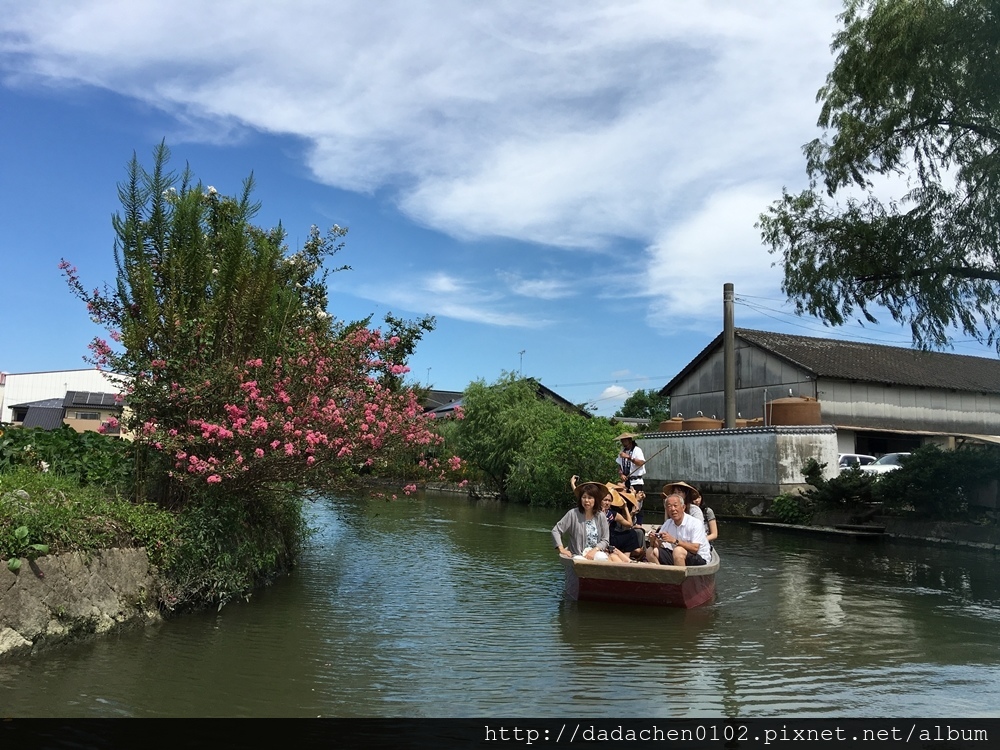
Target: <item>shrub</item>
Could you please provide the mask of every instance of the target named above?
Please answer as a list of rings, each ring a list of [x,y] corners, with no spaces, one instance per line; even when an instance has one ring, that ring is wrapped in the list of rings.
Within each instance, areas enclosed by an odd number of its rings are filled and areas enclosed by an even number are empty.
[[[791,493],[784,493],[775,497],[769,509],[769,513],[783,523],[794,524],[808,524],[813,515],[813,504],[808,498],[802,495]]]
[[[165,596],[167,609],[185,610],[211,604],[220,608],[233,598],[249,596],[252,590],[293,566],[308,531],[302,510],[302,500],[291,495],[263,497],[253,504],[234,503],[220,493],[202,497],[201,502],[185,507],[179,516],[177,538],[165,555],[164,569],[177,589]]]
[[[942,450],[938,445],[928,444],[918,449],[904,459],[900,468],[883,475],[874,488],[874,496],[888,510],[911,510],[928,517],[956,519],[968,511],[968,500],[984,483],[1000,478],[1000,450],[993,446],[966,446],[952,451]]]
[[[46,544],[51,554],[80,549],[84,551],[115,547],[146,547],[154,564],[162,560],[162,553],[174,537],[176,529],[176,516],[151,504],[139,504],[94,486],[80,487],[77,478],[39,472],[31,468],[22,467],[0,474],[0,557],[8,558],[19,553],[22,548],[14,533],[20,527],[27,527],[32,542]]]
[[[128,444],[120,439],[95,432],[79,433],[65,425],[57,430],[46,430],[41,428],[7,427],[0,431],[0,473],[23,467],[42,469],[56,475],[72,478],[80,484],[113,485],[126,482],[131,476],[133,466]]]
[[[585,481],[617,481],[618,475],[615,462],[616,448],[615,437],[620,429],[605,419],[584,417],[559,411],[553,424],[544,429],[517,452],[510,474],[509,495],[512,500],[537,505],[562,506],[572,502],[573,496],[568,479],[575,474]]]
[[[877,479],[876,475],[864,473],[855,467],[842,472],[828,480],[823,477],[823,471],[826,465],[818,462],[814,459],[809,459],[803,467],[804,480],[811,486],[803,494],[813,506],[829,508],[852,509],[871,504],[873,498],[872,489]]]

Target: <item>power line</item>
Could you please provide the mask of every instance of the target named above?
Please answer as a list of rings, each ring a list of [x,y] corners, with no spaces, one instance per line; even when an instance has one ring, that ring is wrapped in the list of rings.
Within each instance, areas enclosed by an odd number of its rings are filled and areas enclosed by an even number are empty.
[[[831,338],[852,338],[882,344],[890,343],[895,344],[907,344],[912,342],[912,338],[903,333],[895,333],[888,331],[879,332],[882,338],[877,338],[856,333],[847,333],[825,327],[820,328],[796,322],[802,318],[794,313],[789,313],[759,304],[755,304],[745,301],[749,299],[758,299],[775,302],[774,298],[756,297],[745,295],[736,296],[736,302],[761,315],[787,325],[793,326]],[[951,341],[951,346],[959,348],[965,348],[971,351],[979,347],[974,346],[962,347],[963,344],[977,345],[981,343],[974,339],[959,339]],[[841,327],[871,333],[872,329],[860,324],[845,324]],[[779,318],[768,314],[769,311],[787,317]]]
[[[665,375],[655,375],[651,376],[645,376],[630,378],[616,379],[610,383],[606,380],[577,383],[554,384],[549,386],[551,388],[603,385],[612,385],[620,383],[643,381],[646,380],[668,379],[673,376]]]

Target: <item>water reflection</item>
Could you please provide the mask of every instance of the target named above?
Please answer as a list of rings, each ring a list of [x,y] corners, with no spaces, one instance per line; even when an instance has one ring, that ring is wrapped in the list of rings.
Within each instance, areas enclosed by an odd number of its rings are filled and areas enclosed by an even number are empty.
[[[850,544],[726,524],[719,547],[723,562],[715,604],[690,611],[567,601],[549,530],[562,512],[467,501],[450,496],[412,498],[395,502],[346,498],[319,501],[309,508],[316,535],[296,572],[243,603],[0,666],[0,704],[8,716],[569,716],[938,716],[983,714],[999,697],[1000,589],[993,553],[905,544]]]

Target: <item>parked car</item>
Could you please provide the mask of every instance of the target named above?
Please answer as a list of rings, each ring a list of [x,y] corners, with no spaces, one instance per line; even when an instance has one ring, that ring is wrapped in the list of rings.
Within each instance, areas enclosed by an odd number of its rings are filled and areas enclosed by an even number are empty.
[[[898,469],[901,465],[901,458],[911,455],[910,453],[890,453],[884,455],[874,462],[861,467],[861,471],[868,473],[879,474],[886,473]]]
[[[841,453],[838,457],[838,466],[841,471],[853,467],[858,467],[867,465],[876,461],[876,457],[871,455],[861,454]]]

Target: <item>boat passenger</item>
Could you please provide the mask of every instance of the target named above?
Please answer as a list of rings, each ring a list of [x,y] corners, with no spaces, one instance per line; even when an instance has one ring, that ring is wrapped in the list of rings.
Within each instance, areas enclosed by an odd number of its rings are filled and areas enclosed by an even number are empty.
[[[613,547],[627,553],[632,558],[640,560],[644,559],[645,535],[637,515],[641,510],[643,499],[643,493],[628,490],[620,483],[613,484],[609,482],[608,486],[612,496],[612,507],[615,511],[615,517],[609,515],[610,535],[610,542]]]
[[[714,511],[710,508],[703,505],[703,499],[699,492],[692,500],[692,504],[700,508],[703,512],[707,538],[710,543],[714,542],[718,537],[718,525]]]
[[[703,523],[685,513],[685,499],[680,493],[672,493],[665,500],[665,510],[668,517],[658,532],[651,532],[649,536],[650,546],[647,550],[647,562],[656,564],[675,565],[680,567],[706,565],[711,558],[711,547],[708,541]]]
[[[595,482],[576,484],[577,477],[573,477],[571,481],[577,500],[576,507],[568,511],[552,529],[552,537],[559,554],[566,557],[581,557],[586,559],[602,561],[608,559],[609,533],[607,518],[600,508],[598,503],[610,493],[605,485]],[[568,547],[563,545],[564,535],[568,537]]]
[[[638,527],[642,525],[642,512],[645,496],[644,491],[640,488],[634,488],[630,489],[622,482],[610,483],[607,485],[615,494],[615,492],[624,497],[629,504],[629,510],[631,514],[634,525]]]
[[[675,493],[680,495],[684,498],[685,504],[685,512],[702,522],[705,520],[702,508],[694,502],[695,498],[701,499],[701,493],[694,486],[682,481],[666,483],[662,490],[662,495],[664,499],[670,495]]]
[[[609,525],[609,560],[620,562],[631,562],[631,555],[638,549],[643,547],[643,536],[635,532],[635,526],[626,497],[611,486],[607,485],[609,492],[602,500],[601,508],[607,518]]]

